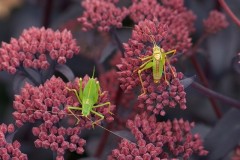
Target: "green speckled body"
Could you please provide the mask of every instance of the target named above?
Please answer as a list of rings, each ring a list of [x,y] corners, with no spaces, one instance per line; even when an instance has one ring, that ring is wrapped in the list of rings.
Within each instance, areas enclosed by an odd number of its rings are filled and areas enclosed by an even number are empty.
[[[83,90],[82,101],[82,114],[85,116],[89,115],[91,110],[92,110],[92,106],[98,102],[99,93],[98,92],[98,85],[95,79],[92,78],[91,77],[85,86]]]

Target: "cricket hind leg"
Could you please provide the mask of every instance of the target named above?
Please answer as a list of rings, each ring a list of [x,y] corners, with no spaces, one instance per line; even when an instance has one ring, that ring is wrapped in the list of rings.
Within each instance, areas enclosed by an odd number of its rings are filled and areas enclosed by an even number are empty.
[[[77,116],[72,110],[77,110],[78,111],[83,109],[79,107],[69,106],[68,105],[67,110],[77,119],[77,123],[75,124],[79,124],[80,120]]]
[[[167,57],[166,56],[166,61],[174,77],[176,77],[176,75],[171,66],[169,61]],[[164,54],[166,55],[170,54],[175,55],[176,53],[176,49],[169,51]]]
[[[174,77],[175,79],[177,75],[176,74],[173,70],[173,69],[168,59],[166,57],[166,62],[168,66]]]
[[[93,110],[91,110],[92,113],[100,117],[101,118],[97,120],[92,123],[92,127],[94,128],[94,124],[95,124],[99,125],[97,123],[103,120],[104,118],[105,117],[101,114]]]
[[[145,70],[153,67],[153,62],[149,61],[150,62],[146,62],[146,64],[144,63],[145,66],[143,68],[141,68],[142,65],[139,67],[142,69],[140,69],[138,70],[138,74],[142,88],[143,92],[140,96],[146,94],[146,89],[144,88],[143,81],[141,77],[141,72]]]

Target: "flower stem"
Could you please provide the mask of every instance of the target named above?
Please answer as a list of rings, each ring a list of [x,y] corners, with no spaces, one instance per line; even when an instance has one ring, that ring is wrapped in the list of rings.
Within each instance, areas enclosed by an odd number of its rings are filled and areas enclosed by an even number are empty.
[[[50,23],[51,12],[53,4],[53,0],[47,0],[45,1],[46,5],[45,3],[45,9],[43,15],[44,13],[42,23],[45,28],[49,27]]]
[[[210,87],[207,79],[201,67],[196,58],[196,55],[195,54],[200,45],[204,40],[205,39],[207,38],[208,34],[204,32],[203,34],[198,40],[192,48],[188,55],[190,55],[190,59],[194,67],[197,72],[198,76],[199,74],[200,79],[205,87],[209,88]],[[218,118],[221,118],[222,114],[217,104],[217,103],[214,98],[210,97],[209,96],[209,100],[215,113]]]
[[[197,60],[195,55],[192,55],[190,58],[191,61],[193,65],[196,70],[198,75],[199,75],[200,79],[205,87],[210,88],[209,85],[207,78],[206,78],[204,73],[200,65]],[[209,96],[209,100],[214,110],[217,117],[220,118],[221,118],[222,114],[217,104],[217,103],[214,98],[210,97]]]
[[[117,34],[116,29],[115,27],[112,27],[110,31],[110,32],[114,38],[117,43],[118,47],[121,52],[123,59],[125,57],[124,54],[124,49],[122,43]]]
[[[228,14],[235,24],[236,23],[240,28],[240,21],[236,15],[234,14],[225,1],[226,0],[218,0],[218,1],[227,14]]]
[[[234,99],[223,95],[218,93],[203,86],[196,82],[193,82],[191,85],[192,87],[196,89],[201,93],[206,96],[211,97],[217,99],[223,103],[230,105],[236,108],[240,109],[240,101],[238,101]]]

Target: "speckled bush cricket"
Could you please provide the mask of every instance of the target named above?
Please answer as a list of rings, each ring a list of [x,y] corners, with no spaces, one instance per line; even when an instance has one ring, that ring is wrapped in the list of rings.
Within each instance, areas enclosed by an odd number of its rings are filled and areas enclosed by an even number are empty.
[[[112,114],[114,114],[110,112],[110,102],[108,102],[96,105],[94,105],[98,102],[99,94],[101,95],[102,93],[100,87],[99,81],[97,81],[94,77],[95,68],[94,67],[92,78],[90,78],[84,88],[82,88],[82,78],[79,79],[79,91],[75,90],[77,89],[72,89],[66,88],[70,91],[73,91],[78,100],[81,105],[82,106],[68,106],[67,108],[70,113],[77,119],[77,124],[78,124],[80,120],[77,116],[77,115],[73,113],[73,110],[77,110],[77,111],[81,110],[81,116],[86,117],[90,115],[90,113],[92,113],[100,117],[100,119],[94,122],[93,123],[92,125],[96,124],[104,119],[104,116],[92,109],[108,105],[109,113]]]
[[[153,37],[152,36],[154,35],[149,35],[152,41],[153,45],[152,51],[152,55],[148,56],[140,57],[138,58],[144,63],[142,64],[141,64],[139,68],[134,71],[138,71],[138,74],[143,91],[142,95],[145,94],[146,94],[146,90],[143,85],[143,82],[141,76],[141,72],[148,69],[152,68],[153,76],[154,83],[158,83],[162,77],[162,74],[164,74],[165,81],[168,85],[169,83],[166,77],[166,63],[168,64],[170,69],[174,76],[175,78],[175,74],[172,69],[169,61],[167,55],[176,53],[176,50],[171,50],[167,52],[165,52],[163,48],[159,47],[156,43]],[[150,33],[152,32],[147,28]]]

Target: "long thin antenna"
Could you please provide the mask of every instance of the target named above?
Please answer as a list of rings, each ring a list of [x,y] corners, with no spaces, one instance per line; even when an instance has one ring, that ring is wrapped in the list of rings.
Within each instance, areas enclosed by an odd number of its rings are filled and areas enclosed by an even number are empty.
[[[94,78],[95,71],[95,67],[94,65],[93,70],[92,78]]]
[[[122,136],[117,134],[118,133],[115,133],[112,131],[96,123],[95,123],[97,126],[105,130],[106,130],[116,136],[122,139],[124,139],[131,143],[133,143],[137,145],[139,148],[140,146],[138,144]],[[77,116],[84,117],[91,121],[93,124],[93,122],[89,117],[77,114],[75,115]],[[54,114],[58,114],[60,112],[56,112],[46,111]],[[30,110],[34,111],[34,109],[27,109],[25,110]],[[45,113],[45,110],[38,110],[40,111],[44,111]],[[71,114],[65,114],[68,115],[73,115]]]
[[[145,33],[145,34],[149,36],[152,41],[153,44],[156,45],[157,45],[155,39],[154,41],[153,35],[149,28],[145,26],[148,31],[148,33],[149,31],[151,35],[149,35]]]
[[[96,123],[95,123],[97,126],[103,129],[108,131],[114,135],[121,138],[122,139],[124,139],[131,143],[133,143],[137,145],[138,146],[135,142],[133,142],[130,140],[124,137],[119,135],[108,129]],[[92,122],[93,122],[90,118],[86,117],[88,119]]]

